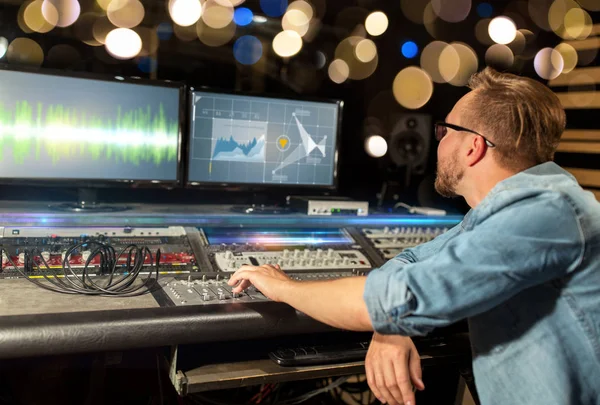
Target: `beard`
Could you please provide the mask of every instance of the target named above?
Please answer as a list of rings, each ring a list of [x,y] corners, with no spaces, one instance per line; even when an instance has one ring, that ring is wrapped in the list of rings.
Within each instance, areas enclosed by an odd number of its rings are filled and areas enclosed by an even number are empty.
[[[448,198],[457,197],[456,189],[458,184],[464,175],[464,169],[460,168],[458,160],[453,154],[446,162],[437,161],[437,173],[435,181],[435,190],[441,195]]]

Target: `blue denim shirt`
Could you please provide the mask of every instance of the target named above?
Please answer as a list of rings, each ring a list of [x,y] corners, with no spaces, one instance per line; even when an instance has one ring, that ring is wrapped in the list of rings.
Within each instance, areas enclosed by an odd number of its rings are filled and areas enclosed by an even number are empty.
[[[571,175],[551,161],[519,173],[497,184],[479,205],[468,213],[460,224],[430,242],[405,251],[367,276],[364,296],[374,329],[382,334],[423,335],[435,329],[468,317],[472,347],[475,381],[482,404],[581,405],[600,405],[600,205],[591,193],[583,190]]]

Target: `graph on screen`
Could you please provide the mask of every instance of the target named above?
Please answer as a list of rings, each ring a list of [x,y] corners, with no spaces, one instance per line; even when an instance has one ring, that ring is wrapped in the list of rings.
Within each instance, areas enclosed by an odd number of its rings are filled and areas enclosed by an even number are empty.
[[[227,95],[195,91],[193,97],[192,116],[192,138],[190,152],[189,181],[208,182],[307,185],[331,185],[333,181],[335,160],[335,140],[337,132],[338,112],[337,104],[234,95]]]

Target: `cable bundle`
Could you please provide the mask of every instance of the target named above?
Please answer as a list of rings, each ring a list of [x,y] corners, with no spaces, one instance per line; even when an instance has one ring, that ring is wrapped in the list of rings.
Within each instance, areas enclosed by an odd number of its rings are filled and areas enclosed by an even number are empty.
[[[67,294],[78,294],[113,297],[129,297],[143,295],[152,291],[157,284],[159,274],[160,250],[158,250],[154,259],[150,250],[146,247],[139,247],[132,244],[127,246],[117,254],[112,246],[96,241],[88,241],[74,245],[68,249],[62,262],[62,276],[49,266],[38,248],[24,251],[25,258],[23,271],[16,266],[9,254],[4,248],[0,247],[0,255],[5,253],[9,262],[18,273],[37,286],[50,291]],[[70,259],[74,253],[83,248],[92,250],[83,268],[79,274],[71,268]],[[134,284],[142,270],[147,257],[150,257],[150,270],[147,277],[142,283]],[[50,284],[45,284],[27,276],[37,270]],[[106,281],[93,278],[89,271],[97,268],[100,274],[106,277]],[[96,256],[100,257],[99,267],[89,267]],[[126,255],[126,262],[124,266],[119,264],[119,259]],[[155,271],[156,277],[151,277]],[[118,269],[121,277],[116,273]]]

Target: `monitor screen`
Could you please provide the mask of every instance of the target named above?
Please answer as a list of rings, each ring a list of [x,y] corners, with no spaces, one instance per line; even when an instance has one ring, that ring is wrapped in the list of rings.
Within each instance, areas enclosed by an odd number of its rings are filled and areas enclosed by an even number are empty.
[[[187,181],[192,185],[210,183],[269,185],[331,187],[335,185],[337,154],[336,146],[342,101],[305,101],[242,95],[237,95],[197,91],[191,91],[191,115],[188,176]]]
[[[181,86],[172,85],[155,85],[131,83],[117,80],[101,80],[6,70],[0,70],[0,143],[2,147],[0,154],[0,179],[137,181],[173,182],[178,180]]]

